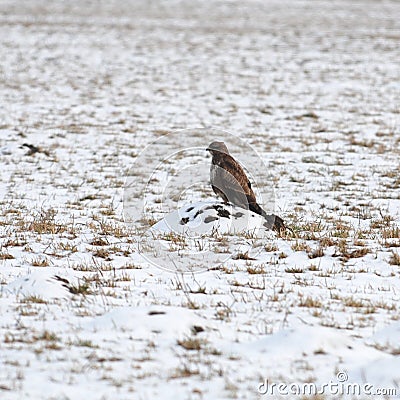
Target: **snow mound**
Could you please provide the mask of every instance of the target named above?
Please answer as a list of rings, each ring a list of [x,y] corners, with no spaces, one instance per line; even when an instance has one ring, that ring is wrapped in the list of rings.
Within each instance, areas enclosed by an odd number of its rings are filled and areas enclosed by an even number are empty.
[[[339,371],[346,371],[350,382],[359,382],[359,376],[360,366],[367,365],[373,365],[378,360],[386,360],[387,356],[378,350],[365,344],[363,340],[357,339],[349,333],[328,327],[314,326],[298,326],[297,328],[281,330],[276,333],[250,343],[238,343],[229,350],[243,358],[248,358],[257,363],[263,363],[274,370],[277,374],[286,372],[288,359],[294,365],[309,357],[316,357],[321,356],[321,362],[329,362],[332,366],[332,370],[325,375],[318,373],[319,381],[323,382],[334,377],[332,372],[335,368]],[[357,359],[353,355],[357,353]]]
[[[94,317],[91,321],[88,321],[87,326],[90,330],[105,332],[110,331],[114,332],[119,330],[124,331],[129,331],[132,337],[138,339],[146,339],[153,335],[161,335],[166,339],[169,337],[174,339],[197,332],[203,331],[205,326],[206,321],[202,318],[196,315],[194,311],[178,307],[158,306],[140,306],[136,307],[122,307],[113,310],[101,316]]]
[[[391,356],[389,357],[385,357],[367,362],[358,367],[353,369],[348,372],[348,375],[353,382],[363,383],[367,383],[377,388],[386,388],[388,389],[395,388],[399,394],[400,386],[400,356]]]
[[[385,351],[393,353],[400,353],[400,344],[399,340],[400,334],[400,322],[395,323],[390,325],[382,329],[376,333],[366,342],[372,345]]]
[[[352,338],[333,329],[324,327],[310,326],[303,326],[296,329],[283,330],[259,340],[245,345],[247,351],[253,351],[259,353],[268,353],[270,357],[274,357],[281,358],[283,352],[287,355],[291,354],[294,358],[306,354],[315,354],[319,352],[330,353],[339,353],[343,355],[354,347],[354,343]]]
[[[275,233],[267,228],[267,221],[259,215],[241,208],[217,202],[197,202],[183,207],[170,213],[144,233],[139,243],[139,252],[146,260],[159,267],[170,271],[193,272],[214,268],[227,261],[235,255],[241,253],[260,252],[265,241],[261,239],[269,240],[276,237]],[[257,244],[258,249],[254,251]]]
[[[216,232],[223,234],[236,234],[246,232],[250,232],[255,234],[264,233],[268,228],[266,220],[261,216],[255,213],[233,205],[225,204],[221,202],[196,202],[182,207],[179,209],[170,213],[157,223],[151,227],[151,231],[156,232],[172,232],[191,236]]]
[[[50,272],[43,269],[39,272],[30,273],[17,279],[4,287],[4,292],[10,294],[28,297],[29,296],[34,296],[39,297],[44,300],[49,300],[69,297],[70,293],[64,281],[57,279],[53,268]],[[66,269],[62,269],[62,278],[69,282],[76,280],[75,276],[73,274],[73,270],[69,271]]]

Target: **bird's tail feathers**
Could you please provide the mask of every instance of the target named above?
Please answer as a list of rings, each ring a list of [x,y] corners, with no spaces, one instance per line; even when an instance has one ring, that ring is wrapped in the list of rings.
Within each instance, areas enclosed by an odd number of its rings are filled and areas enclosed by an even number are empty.
[[[279,233],[283,233],[286,231],[286,227],[282,218],[273,214],[268,214],[256,203],[251,203],[253,204],[249,204],[249,209],[254,212],[262,216],[266,219],[267,223],[267,228],[274,230]]]

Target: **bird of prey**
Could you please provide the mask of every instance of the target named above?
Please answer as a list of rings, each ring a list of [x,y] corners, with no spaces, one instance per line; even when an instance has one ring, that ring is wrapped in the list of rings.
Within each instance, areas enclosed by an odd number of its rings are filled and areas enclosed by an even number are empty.
[[[213,191],[222,198],[225,203],[229,203],[251,211],[264,217],[267,222],[267,227],[276,231],[282,234],[286,229],[284,222],[280,217],[272,214],[268,215],[258,204],[250,182],[245,172],[241,166],[230,154],[224,142],[213,141],[206,150],[210,152],[212,156],[212,160],[210,170],[210,179]]]

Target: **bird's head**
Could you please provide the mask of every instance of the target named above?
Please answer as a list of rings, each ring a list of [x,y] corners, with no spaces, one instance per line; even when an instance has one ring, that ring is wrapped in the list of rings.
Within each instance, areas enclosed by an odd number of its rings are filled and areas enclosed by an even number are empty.
[[[220,141],[214,141],[205,149],[210,152],[212,156],[224,154],[229,154],[228,148],[227,147],[224,142]]]

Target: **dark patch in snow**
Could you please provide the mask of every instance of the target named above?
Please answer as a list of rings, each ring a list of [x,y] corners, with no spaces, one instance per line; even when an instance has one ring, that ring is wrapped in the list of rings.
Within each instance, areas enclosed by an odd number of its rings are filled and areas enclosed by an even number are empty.
[[[209,223],[213,221],[218,220],[218,218],[213,216],[209,216],[205,218],[204,221],[205,223]]]
[[[244,214],[245,213],[240,212],[236,212],[238,213],[233,214],[233,217],[238,218],[242,217]]]
[[[194,219],[196,219],[198,215],[202,214],[204,211],[200,209],[200,210],[197,211],[193,218]]]
[[[229,211],[225,209],[220,205],[214,205],[213,207],[217,212],[218,216],[228,218],[230,217],[230,215]]]
[[[197,325],[193,325],[195,326],[192,326],[192,330],[194,334],[201,333],[199,332],[203,332],[206,330],[202,327]]]
[[[163,311],[150,311],[149,310],[148,315],[152,316],[153,315],[162,315],[167,313]]]

